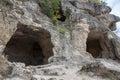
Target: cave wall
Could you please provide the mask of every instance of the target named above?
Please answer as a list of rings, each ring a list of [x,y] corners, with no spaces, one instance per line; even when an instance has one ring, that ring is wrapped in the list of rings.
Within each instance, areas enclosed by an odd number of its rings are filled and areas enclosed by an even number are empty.
[[[104,33],[100,31],[91,30],[89,34],[88,35],[87,42],[86,43],[87,47],[86,51],[92,54],[94,58],[110,58],[115,59],[115,55],[112,43],[111,44],[111,40],[109,40],[108,35],[108,33]]]
[[[47,64],[48,62],[48,58],[52,56],[53,56],[53,45],[51,41],[51,37],[50,33],[46,30],[39,28],[38,31],[34,31],[33,29],[29,28],[29,26],[23,25],[19,23],[18,24],[18,28],[13,35],[10,40],[9,40],[3,53],[6,57],[7,55],[8,60],[12,62],[22,62],[26,64],[27,65],[38,65]]]
[[[13,4],[14,8],[9,11],[4,11],[4,7],[0,12],[0,38],[0,53],[2,53],[4,49],[7,44],[11,39],[15,39],[14,35],[18,34],[22,36],[25,34],[29,35],[27,38],[25,38],[27,42],[25,47],[29,52],[28,45],[28,44],[32,44],[35,42],[37,42],[41,48],[42,45],[42,51],[46,57],[47,58],[43,60],[46,64],[47,62],[48,57],[54,54],[54,58],[56,56],[63,56],[69,60],[69,59],[75,55],[79,55],[86,59],[91,59],[90,55],[86,53],[87,47],[86,43],[88,38],[91,39],[99,40],[101,48],[102,58],[109,58],[108,53],[112,58],[114,54],[119,54],[120,50],[119,49],[119,45],[115,45],[111,42],[111,38],[107,38],[109,37],[107,36],[113,32],[111,32],[112,28],[115,28],[115,25],[111,25],[109,24],[114,23],[120,20],[117,16],[112,16],[114,15],[109,14],[110,10],[110,8],[104,5],[97,5],[91,0],[90,1],[86,0],[79,0],[75,1],[63,0],[61,2],[62,14],[64,14],[65,18],[62,18],[66,20],[64,21],[58,21],[60,30],[61,29],[67,28],[69,30],[65,32],[65,35],[60,34],[57,27],[53,24],[52,20],[42,12],[39,5],[33,1],[34,2],[29,1],[25,2],[21,2],[21,1],[16,0],[10,3]],[[25,30],[25,33],[24,34],[16,30],[23,28],[22,26],[18,25],[19,22],[24,25],[29,26],[30,27],[26,30],[31,30],[27,34]],[[54,46],[53,49],[53,53],[51,52],[51,48],[48,49],[51,45],[52,42]],[[114,37],[116,36],[112,35],[114,41],[119,44],[119,41]],[[92,38],[92,36],[95,36],[100,36],[96,38]],[[93,34],[91,35],[92,30],[96,31],[98,32],[93,32]],[[44,30],[45,30],[49,31],[49,33],[45,32],[44,34]],[[49,35],[51,36],[51,42],[49,42],[50,40]],[[22,46],[24,45],[22,44],[16,44]],[[113,49],[111,45],[114,45],[114,49]],[[47,55],[49,51],[50,51],[50,55]],[[100,35],[96,35],[97,33],[102,34]],[[109,32],[109,28],[111,29]],[[43,30],[42,32],[39,30]],[[4,52],[7,51],[6,49]],[[89,6],[92,5],[94,6]],[[42,38],[37,38],[40,37]]]

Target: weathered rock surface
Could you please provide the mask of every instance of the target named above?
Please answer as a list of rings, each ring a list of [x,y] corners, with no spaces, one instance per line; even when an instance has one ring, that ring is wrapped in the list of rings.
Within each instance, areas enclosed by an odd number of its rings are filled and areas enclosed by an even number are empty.
[[[66,31],[65,34],[61,34],[58,30],[58,28],[53,25],[52,20],[43,13],[38,3],[33,0],[28,1],[28,0],[23,1],[17,0],[10,0],[9,4],[5,6],[0,5],[1,6],[0,11],[0,54],[6,55],[8,62],[5,66],[7,67],[6,72],[4,77],[1,73],[0,79],[7,80],[109,80],[113,79],[118,80],[120,79],[120,62],[119,64],[120,56],[120,39],[112,31],[116,29],[115,24],[116,22],[120,21],[119,17],[109,14],[111,10],[108,6],[100,3],[96,3],[92,0],[61,0],[61,6],[63,14],[66,18],[64,22],[58,21],[60,28],[67,29],[67,33]]]

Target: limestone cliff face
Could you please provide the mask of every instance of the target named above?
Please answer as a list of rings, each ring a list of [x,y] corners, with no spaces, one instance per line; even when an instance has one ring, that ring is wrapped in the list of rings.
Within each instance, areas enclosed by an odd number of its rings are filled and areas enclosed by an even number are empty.
[[[112,40],[114,37],[113,33],[111,31],[115,29],[115,22],[119,21],[120,19],[117,17],[113,15],[112,15],[108,13],[112,10],[110,8],[104,5],[100,4],[95,4],[94,2],[90,1],[81,1],[77,0],[79,1],[71,1],[70,4],[68,1],[64,2],[63,3],[63,8],[66,12],[68,8],[71,12],[70,13],[69,19],[72,25],[71,24],[72,29],[71,29],[72,34],[72,38],[73,46],[78,49],[76,50],[83,51],[89,50],[87,51],[91,53],[96,57],[100,57],[100,56],[104,58],[114,57],[115,52],[116,53],[114,49],[112,48],[114,44],[113,45]],[[70,5],[64,5],[68,2],[69,4]],[[75,7],[71,9],[70,8],[70,7]]]
[[[103,74],[110,75],[117,80],[119,78],[120,68],[119,70],[120,64],[118,63],[113,61],[112,60],[119,60],[120,58],[120,40],[112,31],[116,29],[116,27],[115,23],[119,21],[120,21],[120,18],[114,15],[110,14],[111,9],[107,6],[103,4],[99,3],[95,3],[94,0],[61,0],[61,13],[65,16],[65,20],[63,21],[59,20],[58,23],[60,27],[58,28],[63,29],[67,29],[67,30],[64,35],[59,31],[57,27],[53,24],[52,20],[43,13],[38,3],[33,0],[29,1],[11,0],[10,1],[8,6],[2,6],[0,9],[0,53],[6,56],[9,62],[21,62],[25,64],[24,65],[17,63],[8,63],[13,67],[12,72],[8,75],[12,76],[10,79],[9,77],[4,80],[15,80],[19,78],[21,80],[44,80],[40,77],[42,76],[45,80],[80,80],[84,79],[87,80],[89,79],[94,80],[98,79],[96,77],[92,77],[89,75],[86,76],[82,71],[87,71],[87,67],[91,69],[91,72],[95,73],[96,65],[97,65],[98,70],[99,74],[93,74],[96,76],[102,75]],[[28,69],[25,69],[25,65],[30,65],[34,65],[35,66],[39,65],[41,68],[40,69],[35,67],[28,67]],[[70,75],[75,74],[71,79],[67,76],[72,76]],[[99,72],[100,68],[104,72]],[[47,64],[49,65],[40,66],[40,65],[44,65],[42,64]],[[115,69],[111,68],[111,66],[117,68]],[[100,80],[103,80],[103,78],[99,77]],[[100,58],[100,60],[96,60],[96,58]],[[112,61],[116,65],[112,65]],[[24,69],[25,73],[22,71],[20,71]],[[107,76],[107,78],[112,78],[109,76]],[[106,59],[112,59],[110,61]],[[106,63],[110,63],[107,66]],[[15,77],[13,77],[14,75],[18,75]],[[32,71],[35,69],[37,71]],[[82,66],[85,65],[87,66]],[[103,68],[104,65],[104,70]],[[17,72],[14,71],[16,70]]]

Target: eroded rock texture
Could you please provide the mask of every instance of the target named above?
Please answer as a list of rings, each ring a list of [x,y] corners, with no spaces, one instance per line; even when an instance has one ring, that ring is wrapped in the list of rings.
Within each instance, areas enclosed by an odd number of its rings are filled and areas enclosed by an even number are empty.
[[[91,53],[93,53],[91,54],[95,57],[104,58],[110,58],[114,59],[115,58],[115,54],[113,48],[112,48],[114,44],[110,42],[112,41],[108,38],[107,34],[108,36],[108,34],[101,31],[97,31],[93,30],[88,34],[87,42],[86,43],[87,47],[87,51]]]
[[[54,25],[51,19],[43,13],[39,4],[37,0],[10,0],[8,5],[4,5],[0,4],[0,53],[4,55],[8,60],[8,73],[6,77],[0,76],[0,79],[7,80],[64,80],[98,80],[96,79],[103,80],[107,80],[111,79],[112,75],[115,80],[115,78],[119,80],[120,72],[120,66],[119,62],[120,56],[120,38],[115,35],[112,31],[116,29],[115,23],[120,21],[120,18],[114,15],[109,14],[111,10],[109,7],[101,3],[96,3],[92,0],[61,0],[60,11],[62,18],[58,19],[59,27]],[[105,73],[100,71],[99,69],[105,70],[107,75],[111,75],[105,78],[101,76]],[[63,34],[59,33],[59,28],[68,30]],[[83,73],[88,69],[83,69],[84,65],[89,67],[86,67],[91,69],[87,71],[88,75]],[[98,72],[98,75],[93,73]]]
[[[85,1],[81,1],[75,0],[77,1],[72,0],[74,1],[63,1],[63,9],[66,15],[70,15],[69,17],[70,25],[69,29],[71,29],[73,37],[72,35],[72,38],[73,46],[80,51],[86,51],[90,53],[95,57],[108,58],[115,58],[115,49],[113,49],[113,45],[116,45],[112,43],[112,38],[115,38],[114,33],[113,33],[110,31],[115,29],[115,22],[119,21],[120,19],[116,16],[110,14],[108,13],[112,10],[110,8],[104,5],[93,3],[95,2],[91,0]],[[69,10],[69,11],[71,13],[65,12]],[[65,4],[69,4],[70,5],[65,5]],[[73,8],[70,8],[71,7]]]
[[[39,65],[48,63],[48,58],[51,56],[53,56],[53,50],[52,52],[53,45],[51,41],[51,36],[49,32],[48,31],[41,28],[35,29],[31,29],[35,26],[29,26],[18,23],[17,25],[17,29],[7,44],[5,49],[3,53],[7,56],[8,60],[14,62],[22,62],[26,64],[27,65]]]

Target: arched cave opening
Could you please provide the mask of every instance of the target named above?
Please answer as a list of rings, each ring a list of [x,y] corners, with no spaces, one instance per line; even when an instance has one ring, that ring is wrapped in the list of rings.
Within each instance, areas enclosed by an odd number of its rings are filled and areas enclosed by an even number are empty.
[[[86,51],[90,53],[91,53],[94,58],[102,58],[103,55],[102,54],[103,50],[101,44],[101,38],[100,40],[101,33],[99,31],[99,33],[95,31],[91,31],[88,35],[88,37],[86,43]]]
[[[47,30],[39,28],[40,29],[34,30],[31,28],[29,28],[33,26],[21,25],[23,24],[18,24],[18,28],[11,38],[8,42],[5,49],[4,49],[3,53],[7,58],[10,62],[21,62],[28,66],[29,65],[35,65],[33,66],[47,64],[48,62],[48,58],[52,56],[53,56],[53,50],[52,52],[53,45],[51,41],[51,37],[49,32]]]

